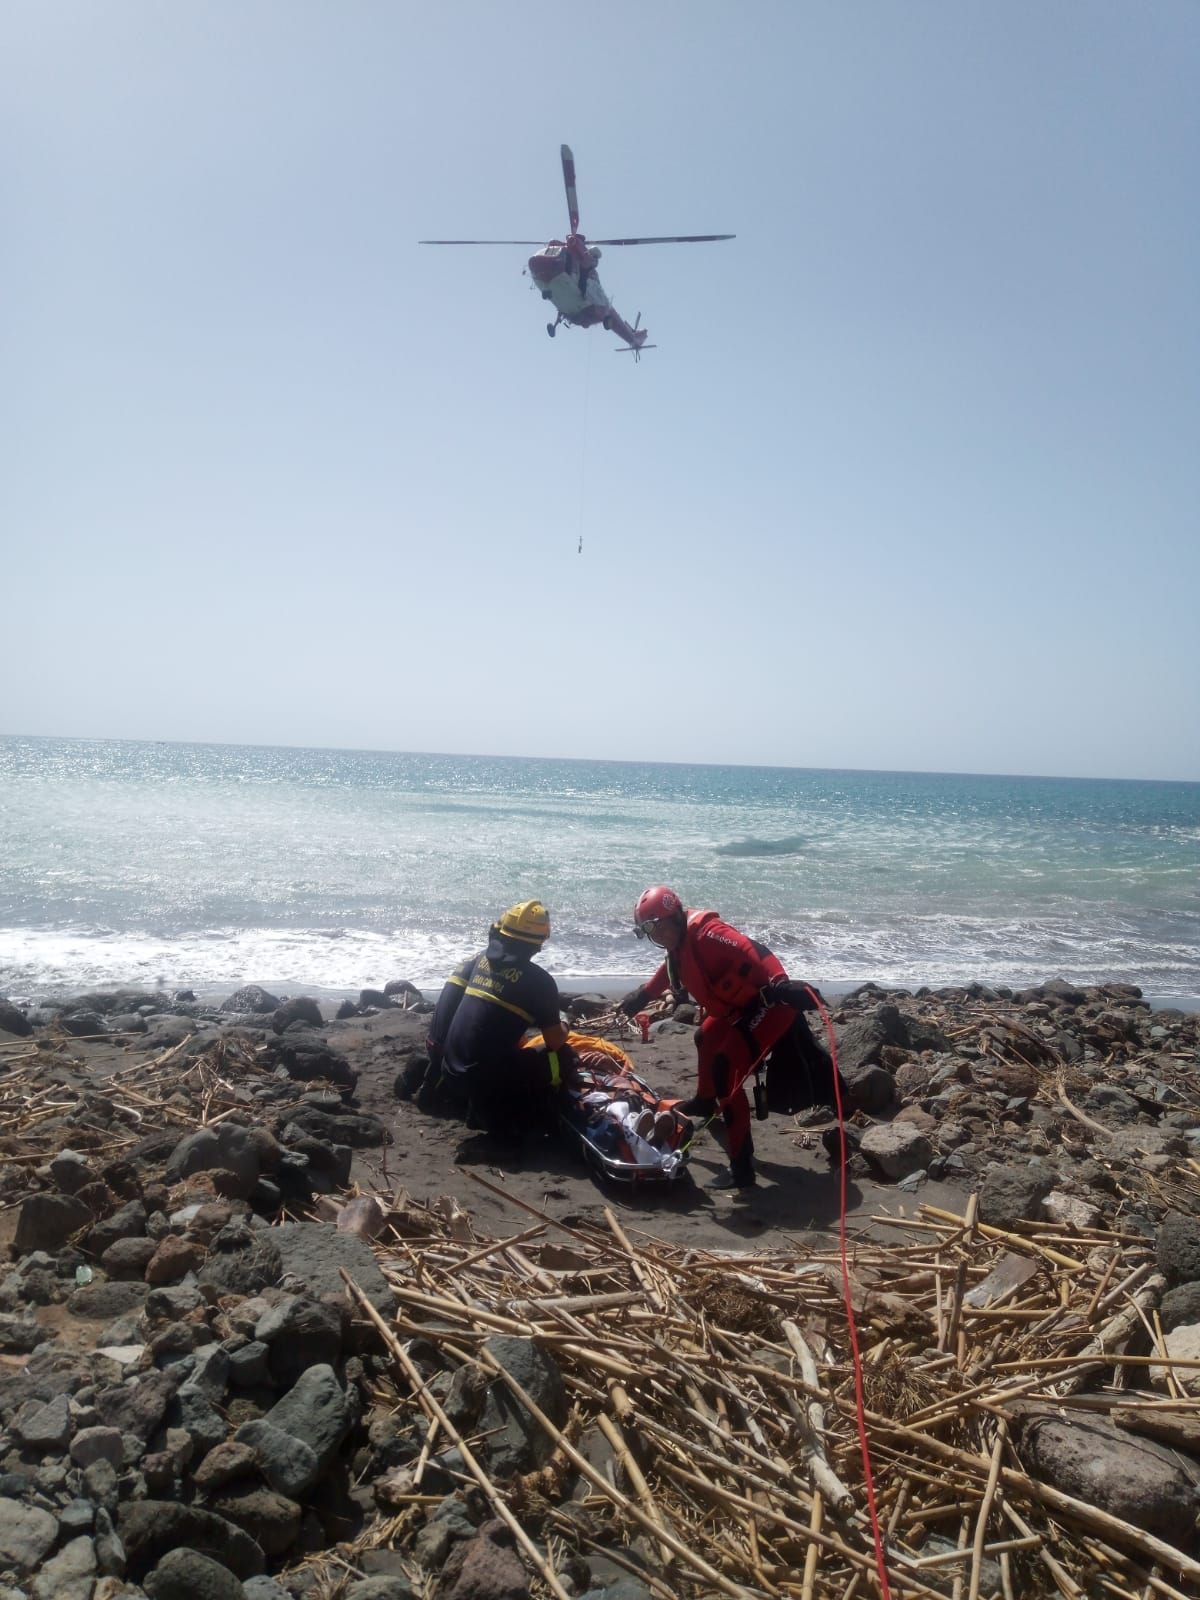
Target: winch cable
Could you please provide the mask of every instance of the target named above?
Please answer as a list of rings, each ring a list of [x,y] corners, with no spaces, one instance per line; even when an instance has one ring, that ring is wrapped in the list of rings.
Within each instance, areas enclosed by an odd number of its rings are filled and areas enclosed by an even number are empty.
[[[847,1149],[844,1111],[837,1060],[836,1039],[832,1021],[820,996],[809,985],[804,985],[823,1021],[829,1042],[839,1138],[840,1187],[839,1208],[839,1244],[842,1284],[852,1357],[857,1423],[868,1512],[871,1525],[882,1600],[891,1600],[882,1532],[878,1518],[865,1412],[862,1362],[859,1347],[847,1253]]]
[[[586,342],[584,389],[580,438],[579,494],[578,501],[578,535],[577,554],[582,555],[587,483],[587,454],[588,446],[593,340],[589,338]]]
[[[828,1038],[839,1139],[839,1252],[844,1303],[847,1317],[853,1369],[857,1428],[864,1474],[865,1493],[882,1600],[891,1600],[883,1538],[878,1515],[866,1420],[862,1365],[848,1263],[847,1226],[847,1145],[845,1131],[845,1116],[837,1058],[836,1036],[832,1020],[819,994],[810,985],[802,984],[822,1020]],[[680,1148],[685,1153],[697,1137],[712,1124],[734,1094],[740,1091],[751,1076],[761,1069],[767,1050],[738,1080],[725,1098]]]

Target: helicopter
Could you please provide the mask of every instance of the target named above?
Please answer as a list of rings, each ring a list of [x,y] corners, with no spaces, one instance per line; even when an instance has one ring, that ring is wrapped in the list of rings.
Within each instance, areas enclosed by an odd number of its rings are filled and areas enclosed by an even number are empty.
[[[600,247],[720,241],[735,238],[734,234],[720,234],[603,239],[590,243],[580,231],[574,157],[568,145],[561,145],[561,159],[570,229],[565,239],[552,239],[527,260],[527,270],[543,299],[552,303],[557,317],[545,326],[550,337],[554,337],[560,324],[587,328],[598,324],[615,333],[627,348],[617,353],[632,353],[636,363],[644,350],[657,347],[647,343],[648,329],[642,328],[640,311],[632,326],[616,311],[601,286],[597,271],[601,255]],[[539,245],[539,240],[447,240],[419,240],[422,245]]]

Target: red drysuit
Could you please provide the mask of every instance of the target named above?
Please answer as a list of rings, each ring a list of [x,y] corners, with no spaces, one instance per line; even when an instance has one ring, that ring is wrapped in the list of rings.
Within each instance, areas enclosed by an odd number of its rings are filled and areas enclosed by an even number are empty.
[[[683,941],[643,987],[646,1001],[657,997],[670,988],[685,989],[707,1013],[697,1033],[698,1077],[696,1102],[686,1102],[689,1111],[705,1113],[720,1103],[727,1132],[728,1153],[734,1178],[739,1183],[753,1181],[753,1150],[749,1104],[742,1084],[756,1065],[791,1030],[795,1013],[785,1005],[767,1006],[760,998],[760,991],[775,980],[787,980],[785,969],[773,953],[720,919],[714,911],[688,911]]]

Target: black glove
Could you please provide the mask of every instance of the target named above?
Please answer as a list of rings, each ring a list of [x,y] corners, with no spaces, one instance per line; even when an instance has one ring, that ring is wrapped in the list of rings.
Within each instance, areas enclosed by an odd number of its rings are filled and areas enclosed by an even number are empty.
[[[646,998],[645,986],[641,986],[627,994],[618,1002],[617,1009],[628,1017],[633,1017],[646,1003]]]
[[[777,978],[759,991],[759,997],[763,1004],[768,1006],[785,1005],[798,1012],[811,1011],[817,1009],[817,1002],[814,998],[815,989],[799,981]]]

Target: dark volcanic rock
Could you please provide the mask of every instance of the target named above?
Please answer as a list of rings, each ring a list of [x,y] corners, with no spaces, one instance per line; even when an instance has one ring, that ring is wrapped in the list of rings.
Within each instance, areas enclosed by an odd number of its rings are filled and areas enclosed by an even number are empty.
[[[1194,1532],[1194,1491],[1188,1477],[1170,1449],[1147,1439],[1134,1437],[1102,1419],[1063,1420],[1057,1417],[1040,1415],[1023,1419],[1019,1432],[1022,1461],[1032,1476],[1180,1547],[1190,1548]]]
[[[292,1078],[302,1082],[323,1079],[342,1086],[353,1088],[357,1081],[357,1073],[352,1070],[345,1056],[331,1047],[323,1037],[315,1032],[293,1027],[288,1033],[280,1037],[277,1043],[277,1058]]]
[[[18,1222],[14,1244],[17,1253],[22,1256],[38,1250],[55,1251],[72,1235],[93,1221],[93,1213],[85,1203],[74,1196],[45,1193],[31,1196],[23,1202]]]
[[[260,1014],[265,1015],[278,1009],[282,1002],[259,985],[251,984],[240,988],[222,1002],[218,1010],[227,1013],[250,1014]]]
[[[169,1551],[145,1581],[145,1590],[151,1600],[245,1600],[245,1590],[239,1579],[224,1566],[195,1550],[180,1548]]]
[[[321,1463],[312,1447],[288,1432],[264,1419],[257,1419],[240,1424],[235,1435],[235,1441],[252,1449],[264,1477],[272,1488],[289,1497],[302,1495],[318,1481],[321,1471]]]
[[[1200,1281],[1192,1281],[1168,1290],[1163,1296],[1160,1309],[1160,1314],[1163,1330],[1169,1333],[1178,1327],[1200,1322]]]
[[[883,1066],[875,1064],[865,1064],[843,1072],[847,1090],[848,1105],[851,1109],[874,1114],[885,1111],[893,1104],[897,1097],[895,1082],[890,1073]]]
[[[501,1378],[496,1380],[489,1388],[480,1421],[480,1430],[488,1436],[484,1448],[491,1473],[501,1479],[544,1465],[554,1451],[552,1442]],[[487,1340],[485,1350],[520,1384],[537,1406],[559,1426],[565,1422],[568,1406],[565,1386],[557,1364],[531,1341],[517,1337],[499,1336]]]
[[[240,1528],[256,1541],[268,1557],[278,1557],[289,1549],[299,1535],[301,1522],[301,1507],[292,1500],[270,1489],[254,1487],[239,1492],[223,1491],[213,1500],[212,1509],[219,1515]]]
[[[208,1556],[240,1577],[249,1577],[264,1572],[265,1562],[262,1549],[248,1534],[214,1513],[168,1501],[129,1501],[120,1507],[118,1529],[126,1550],[129,1576],[138,1581],[172,1551],[182,1546]]]
[[[483,1525],[475,1539],[463,1547],[463,1555],[458,1577],[450,1594],[450,1600],[525,1600],[529,1593],[529,1578],[513,1547],[514,1538],[508,1527],[497,1519]]]
[[[103,1424],[147,1441],[162,1423],[168,1406],[180,1384],[181,1375],[169,1369],[149,1371],[130,1379],[125,1384],[98,1390],[95,1405]]]
[[[1157,1258],[1159,1269],[1163,1272],[1172,1287],[1200,1280],[1200,1220],[1172,1211],[1163,1220],[1157,1236]]]
[[[104,1251],[101,1258],[101,1265],[110,1278],[119,1280],[126,1279],[143,1279],[147,1268],[158,1248],[153,1240],[146,1238],[123,1238],[117,1240]]]
[[[1042,1217],[1042,1202],[1053,1187],[1053,1174],[1027,1167],[1003,1167],[994,1164],[985,1174],[979,1190],[979,1217],[982,1222],[1004,1229],[1012,1229],[1019,1221],[1038,1220]]]
[[[277,1242],[281,1230],[252,1230],[242,1222],[230,1222],[215,1236],[208,1258],[198,1275],[199,1284],[218,1290],[222,1294],[251,1295],[278,1283],[284,1269]]]
[[[98,1321],[111,1321],[143,1306],[149,1292],[149,1286],[143,1281],[114,1281],[89,1284],[76,1290],[68,1299],[67,1306],[73,1316]]]
[[[278,1252],[283,1272],[299,1280],[312,1297],[343,1299],[346,1288],[338,1270],[344,1268],[380,1313],[389,1317],[395,1310],[395,1298],[370,1247],[357,1237],[321,1223],[291,1223],[269,1230],[269,1236]]]
[[[281,1034],[295,1022],[302,1022],[319,1029],[324,1021],[318,1002],[313,998],[300,996],[289,1000],[277,1008],[271,1018],[271,1025],[274,1032]]]
[[[287,1114],[287,1123],[314,1137],[334,1145],[343,1144],[358,1148],[377,1147],[387,1142],[388,1136],[383,1122],[373,1114],[348,1111],[338,1108],[327,1108],[306,1103],[296,1107]]]
[[[94,1255],[100,1256],[113,1244],[120,1240],[141,1238],[145,1233],[147,1218],[146,1208],[140,1199],[132,1199],[98,1224],[90,1231],[84,1247]]]
[[[173,1150],[164,1175],[167,1185],[174,1185],[200,1171],[219,1171],[230,1175],[222,1192],[229,1197],[247,1199],[261,1176],[262,1158],[265,1145],[273,1142],[259,1130],[249,1129],[232,1122],[224,1122],[217,1128],[203,1128],[186,1137]]]
[[[317,1459],[319,1470],[324,1471],[332,1462],[339,1446],[355,1420],[356,1409],[348,1392],[344,1390],[331,1366],[321,1365],[309,1368],[289,1392],[276,1403],[265,1420],[273,1427],[292,1436],[308,1446]]]
[[[22,1037],[27,1037],[33,1032],[32,1025],[24,1014],[6,1000],[0,1000],[0,1031]]]
[[[272,1381],[281,1390],[288,1390],[310,1366],[335,1365],[341,1352],[343,1333],[341,1307],[302,1296],[289,1299],[268,1311],[259,1321],[255,1330],[255,1339],[270,1346],[269,1368]]]
[[[909,1034],[907,1025],[897,1006],[889,1002],[877,1006],[871,1014],[855,1018],[839,1026],[837,1033],[837,1050],[839,1065],[848,1082],[859,1068],[879,1063],[884,1047],[890,1045],[908,1048]]]

